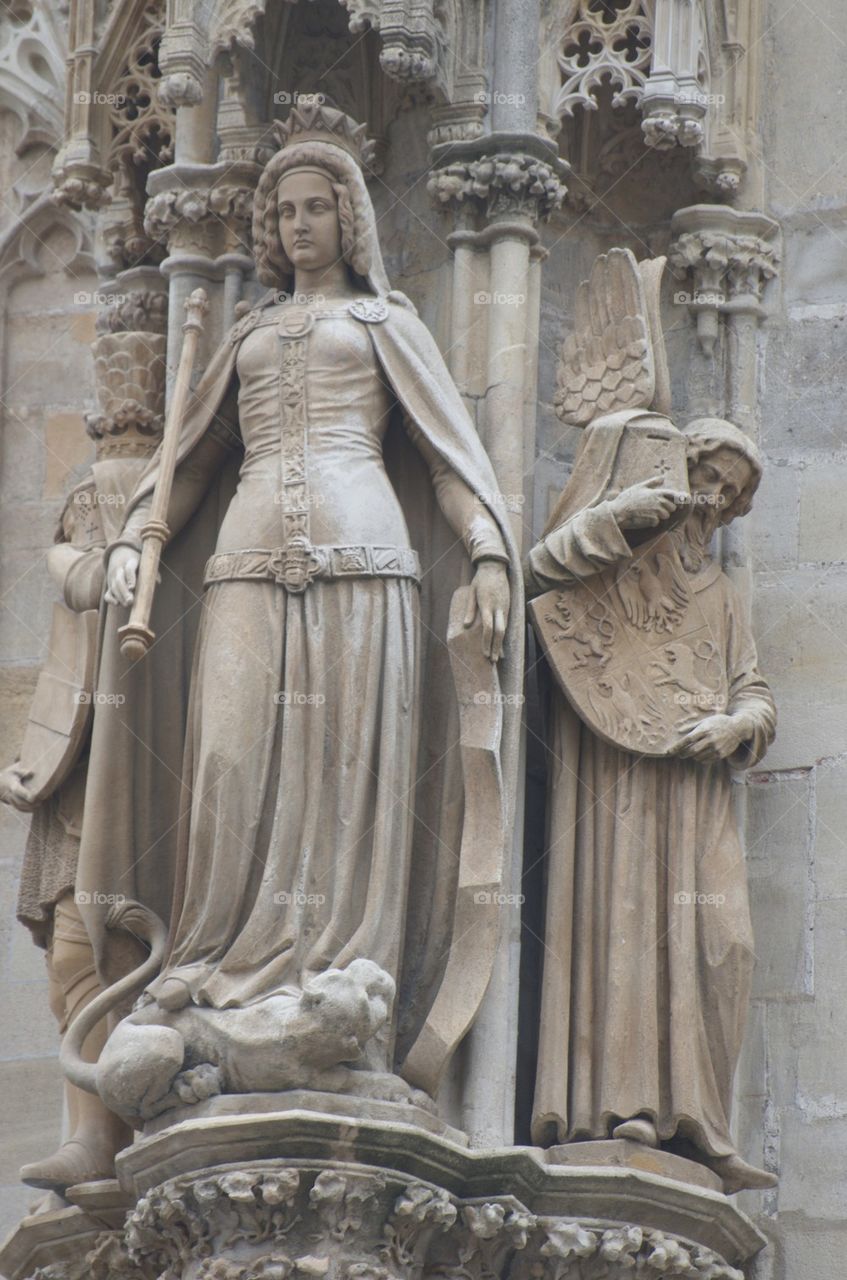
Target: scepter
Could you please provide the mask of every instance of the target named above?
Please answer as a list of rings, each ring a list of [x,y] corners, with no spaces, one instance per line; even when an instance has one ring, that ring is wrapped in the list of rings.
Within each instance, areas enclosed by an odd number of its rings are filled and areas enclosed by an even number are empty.
[[[199,339],[203,329],[203,318],[209,307],[206,291],[199,287],[185,300],[186,319],[182,327],[184,338],[171,400],[165,422],[158,473],[153,494],[150,516],[140,533],[142,541],[137,586],[129,620],[118,632],[122,656],[134,661],[140,659],[148,652],[155,638],[150,621],[162,550],[170,535],[167,520],[179,441]]]

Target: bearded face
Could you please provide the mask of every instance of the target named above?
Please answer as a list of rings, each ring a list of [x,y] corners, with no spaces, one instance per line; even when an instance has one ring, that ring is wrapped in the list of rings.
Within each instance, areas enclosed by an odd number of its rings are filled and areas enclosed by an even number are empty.
[[[730,512],[740,496],[754,481],[753,469],[748,459],[730,447],[723,446],[713,451],[702,455],[689,467],[689,484],[692,508],[687,523],[693,536],[703,543],[708,542],[718,526],[732,518]]]

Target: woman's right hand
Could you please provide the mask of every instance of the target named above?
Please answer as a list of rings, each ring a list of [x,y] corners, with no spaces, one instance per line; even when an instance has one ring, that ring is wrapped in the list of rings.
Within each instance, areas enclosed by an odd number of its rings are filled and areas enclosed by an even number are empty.
[[[630,486],[610,501],[612,512],[620,528],[636,530],[653,527],[665,522],[678,507],[686,504],[689,496],[663,485],[659,477]]]
[[[107,603],[128,606],[133,602],[140,557],[137,551],[127,545],[117,545],[110,554],[107,567],[105,599]]]

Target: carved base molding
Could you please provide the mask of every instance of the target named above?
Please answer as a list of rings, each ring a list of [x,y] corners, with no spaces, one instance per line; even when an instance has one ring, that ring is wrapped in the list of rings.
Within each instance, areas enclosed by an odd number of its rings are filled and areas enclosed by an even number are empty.
[[[652,1153],[654,1172],[632,1165],[620,1143],[597,1144],[597,1165],[562,1164],[568,1150],[523,1148],[473,1151],[444,1136],[398,1120],[349,1118],[294,1109],[287,1112],[196,1116],[142,1137],[118,1159],[120,1183],[95,1183],[69,1190],[70,1207],[27,1217],[0,1252],[0,1271],[10,1280],[375,1280],[629,1280],[635,1277],[743,1280],[742,1266],[766,1243],[754,1225],[721,1193],[665,1173],[685,1174],[681,1158]]]

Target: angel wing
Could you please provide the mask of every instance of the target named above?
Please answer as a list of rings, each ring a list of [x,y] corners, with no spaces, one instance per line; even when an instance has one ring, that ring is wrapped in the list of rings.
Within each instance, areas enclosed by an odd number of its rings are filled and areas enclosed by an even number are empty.
[[[660,282],[665,263],[664,257],[639,264],[629,249],[614,249],[596,259],[589,280],[582,282],[577,291],[574,330],[563,343],[557,370],[557,390],[554,401],[559,418],[568,425],[585,426],[595,418],[618,410],[656,407],[659,412],[668,413],[669,393],[667,366],[658,307]]]

